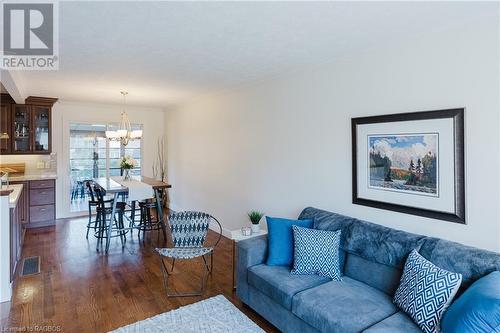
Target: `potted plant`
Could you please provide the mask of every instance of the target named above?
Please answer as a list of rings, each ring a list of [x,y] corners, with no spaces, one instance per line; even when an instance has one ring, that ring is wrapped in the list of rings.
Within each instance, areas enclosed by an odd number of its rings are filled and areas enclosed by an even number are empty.
[[[130,180],[130,169],[132,169],[136,167],[137,165],[137,161],[133,158],[130,156],[127,155],[122,157],[120,162],[120,166],[123,170],[123,179],[126,180]]]
[[[264,214],[262,212],[256,211],[250,211],[248,214],[248,216],[252,224],[251,226],[252,232],[253,233],[259,233],[260,231],[260,221]]]

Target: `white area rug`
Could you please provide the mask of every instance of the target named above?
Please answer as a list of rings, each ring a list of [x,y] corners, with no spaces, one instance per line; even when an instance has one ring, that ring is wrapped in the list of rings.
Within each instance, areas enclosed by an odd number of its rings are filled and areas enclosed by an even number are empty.
[[[214,297],[161,314],[155,316],[117,329],[112,333],[152,333],[163,332],[186,333],[217,333],[222,332],[233,333],[261,333],[265,332],[241,312],[230,302],[223,295],[219,295]]]

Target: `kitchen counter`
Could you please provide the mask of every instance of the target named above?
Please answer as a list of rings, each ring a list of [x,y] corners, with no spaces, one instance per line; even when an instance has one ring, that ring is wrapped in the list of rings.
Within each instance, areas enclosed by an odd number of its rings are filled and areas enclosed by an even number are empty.
[[[57,173],[53,172],[49,172],[47,173],[41,173],[25,174],[21,176],[9,176],[9,181],[23,181],[40,180],[57,179]]]
[[[23,188],[23,184],[13,184],[11,185],[2,187],[2,190],[12,190],[12,191],[9,195],[9,208],[15,208],[18,202]]]
[[[21,211],[24,200],[23,194],[26,193],[23,184],[14,184],[7,186],[2,186],[0,200],[0,235],[0,302],[10,301],[12,293],[12,283],[15,277],[16,268],[21,256],[22,247],[24,239],[24,229],[21,220]]]
[[[23,185],[21,184],[12,184],[8,186],[3,186],[0,190],[5,193],[2,194],[6,196],[8,192],[8,204],[9,208],[15,208],[21,196],[21,194],[23,190]]]

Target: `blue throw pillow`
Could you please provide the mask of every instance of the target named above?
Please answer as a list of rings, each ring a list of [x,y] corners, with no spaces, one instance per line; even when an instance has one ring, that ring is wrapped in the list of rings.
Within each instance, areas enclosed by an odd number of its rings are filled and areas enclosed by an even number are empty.
[[[295,220],[270,217],[266,216],[268,232],[268,252],[267,265],[273,266],[284,265],[290,266],[293,261],[293,240],[292,225],[298,225],[307,228],[313,227],[313,220]]]
[[[495,271],[473,283],[445,312],[441,326],[443,333],[485,333],[500,332],[500,271]]]
[[[294,265],[291,274],[315,274],[330,278],[336,281],[341,281],[341,276],[339,257],[339,251],[341,230],[333,231],[310,229],[293,226],[294,240]]]
[[[405,264],[403,274],[401,278],[399,286],[394,297],[394,302],[398,307],[409,315],[413,320],[424,332],[429,333],[439,332],[441,318],[458,290],[462,280],[462,274],[447,271],[436,266],[431,262],[422,257],[415,249],[409,255]]]

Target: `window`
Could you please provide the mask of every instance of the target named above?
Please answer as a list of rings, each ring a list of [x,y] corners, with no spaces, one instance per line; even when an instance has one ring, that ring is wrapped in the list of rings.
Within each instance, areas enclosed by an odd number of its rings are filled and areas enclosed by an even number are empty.
[[[70,129],[70,174],[73,181],[91,179],[97,177],[106,177],[106,140],[104,136],[105,125],[93,125],[71,124]]]
[[[138,163],[137,167],[131,170],[130,173],[133,176],[137,176],[141,175],[141,148],[142,140],[130,140],[126,146],[117,141],[109,141],[109,152],[110,172],[110,176],[118,176],[122,175],[122,171],[120,167],[120,161],[122,157],[126,156],[130,156],[134,158]],[[132,130],[142,129],[142,126],[137,124],[131,124]],[[118,126],[117,124],[109,124],[109,130],[116,130]]]
[[[109,174],[110,177],[123,175],[120,166],[120,159],[124,156],[128,155],[136,159],[138,163],[137,167],[131,170],[132,175],[141,176],[141,148],[142,140],[132,140],[125,146],[117,141],[110,141],[106,139],[105,134],[106,129],[115,130],[118,124],[94,124],[70,123],[70,141],[69,145],[70,151],[70,181],[71,187],[70,192],[71,212],[82,211],[88,209],[86,191],[84,181],[99,177],[105,177]],[[142,125],[136,124],[132,124],[132,130],[141,129]]]

